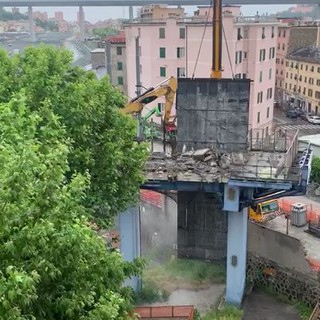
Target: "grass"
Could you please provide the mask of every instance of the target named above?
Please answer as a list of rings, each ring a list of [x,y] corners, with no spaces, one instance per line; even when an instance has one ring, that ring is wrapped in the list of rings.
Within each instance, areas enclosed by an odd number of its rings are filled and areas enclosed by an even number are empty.
[[[145,269],[143,273],[143,283],[147,286],[152,287],[158,290],[163,290],[169,294],[177,289],[201,289],[208,288],[211,283],[221,283],[225,281],[225,267],[222,265],[193,260],[176,259],[172,259],[163,265],[152,263],[150,263]]]
[[[213,310],[209,312],[204,316],[199,319],[203,320],[241,320],[243,316],[243,311],[235,307],[226,305],[221,309],[219,309]]]
[[[133,301],[135,305],[140,305],[144,303],[150,303],[159,302],[167,300],[169,295],[166,291],[162,290],[160,290],[147,284],[142,286],[142,290],[134,295],[133,299],[135,300]]]

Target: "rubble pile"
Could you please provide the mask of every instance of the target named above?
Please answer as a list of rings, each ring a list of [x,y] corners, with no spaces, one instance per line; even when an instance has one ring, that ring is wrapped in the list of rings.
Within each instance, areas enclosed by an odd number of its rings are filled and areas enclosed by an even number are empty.
[[[230,169],[236,166],[242,166],[246,164],[248,160],[244,153],[226,153],[218,152],[212,148],[206,148],[202,149],[183,152],[175,157],[174,158],[163,153],[153,153],[147,164],[146,170],[149,172],[153,172],[159,175],[166,174],[168,175],[168,179],[176,179],[178,174],[184,176],[193,175],[195,174],[205,180],[216,180],[220,177],[228,174]]]

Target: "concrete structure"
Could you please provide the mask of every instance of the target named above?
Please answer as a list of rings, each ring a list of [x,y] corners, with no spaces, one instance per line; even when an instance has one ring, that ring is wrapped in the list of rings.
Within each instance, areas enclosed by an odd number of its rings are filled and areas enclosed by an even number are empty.
[[[285,100],[285,59],[287,55],[300,48],[313,45],[320,46],[320,28],[317,22],[309,22],[299,21],[295,19],[281,19],[281,24],[278,29],[277,47],[276,70],[276,85],[275,100],[280,102]]]
[[[212,49],[212,29],[211,25],[212,11],[209,7],[200,7],[195,16],[187,19],[171,18],[163,20],[150,20],[139,19],[125,25],[127,41],[127,61],[134,61],[135,55],[135,38],[139,37],[140,47],[141,81],[143,86],[148,87],[155,86],[169,76],[204,78],[210,77]],[[265,135],[271,130],[273,115],[273,101],[275,77],[275,61],[277,26],[277,21],[267,17],[241,17],[239,7],[223,7],[223,22],[225,33],[223,41],[223,78],[246,78],[254,80],[251,86],[249,121],[249,127],[265,129],[259,133]],[[128,96],[135,97],[136,65],[127,63],[128,67]],[[162,104],[164,100],[160,99],[155,102]],[[154,121],[160,120],[154,117]]]
[[[285,61],[285,72],[284,95],[285,99],[293,102],[297,106],[310,113],[318,114],[320,111],[320,76],[319,78],[320,70],[320,47],[303,47],[295,51],[288,55]]]
[[[9,7],[16,6],[51,6],[49,7],[58,6],[81,6],[79,5],[88,6],[141,6],[151,4],[157,4],[180,5],[207,5],[209,1],[205,0],[133,0],[129,1],[119,0],[0,0],[0,7],[9,6]],[[242,5],[251,4],[259,5],[268,4],[286,4],[301,3],[301,0],[223,0],[223,4],[238,4]],[[318,4],[320,0],[306,0],[305,3],[308,4]]]
[[[311,147],[313,151],[313,156],[316,157],[320,157],[320,134],[315,134],[313,135],[309,135],[300,137],[299,140],[299,148],[305,148],[310,144]]]
[[[149,20],[156,19],[166,19],[170,17],[184,17],[185,15],[184,9],[180,7],[176,8],[170,8],[169,9],[167,5],[159,5],[153,4],[155,5],[150,5],[144,6],[141,8],[140,15],[142,19],[151,19]]]
[[[79,7],[79,12],[77,14],[77,19],[80,29],[80,39],[83,40],[85,39],[85,14],[82,6]]]
[[[107,66],[107,70],[110,80],[113,85],[118,87],[126,96],[128,92],[127,75],[127,58],[126,51],[127,53],[126,44],[126,39],[125,34],[122,30],[117,36],[111,36],[106,38],[106,44]],[[131,66],[134,63],[130,62]]]
[[[100,67],[106,67],[106,50],[103,48],[97,48],[91,51],[91,63],[92,69],[96,69]]]
[[[305,194],[311,163],[311,151],[307,150],[303,155],[297,151],[297,134],[283,139],[282,133],[276,137],[270,134],[261,143],[256,141],[245,144],[234,140],[232,136],[221,134],[217,139],[210,132],[220,132],[222,126],[231,129],[233,116],[239,119],[243,117],[243,105],[249,106],[249,81],[241,79],[225,79],[221,80],[209,79],[180,79],[177,86],[183,89],[177,92],[177,100],[182,101],[180,96],[189,98],[185,108],[198,108],[198,117],[192,112],[181,112],[177,107],[180,130],[184,131],[184,138],[178,132],[177,141],[178,149],[188,141],[188,145],[179,157],[173,159],[160,153],[153,153],[145,168],[148,180],[142,188],[153,190],[176,190],[178,195],[178,256],[226,261],[227,269],[227,283],[226,298],[227,302],[237,305],[241,304],[244,291],[247,242],[247,206],[260,198],[264,193],[256,193],[257,188],[267,189],[267,195],[277,190],[283,190],[275,196],[298,193]],[[212,111],[216,112],[221,107],[221,114],[216,113],[217,121],[208,123],[206,115]],[[248,121],[241,121],[236,131],[241,132],[245,127],[248,131]],[[191,131],[203,133],[196,140]],[[189,84],[184,90],[185,83]]]
[[[30,38],[32,42],[35,42],[36,38],[35,40],[35,33],[33,17],[33,10],[31,6],[28,7],[28,12],[29,26]]]
[[[54,13],[54,19],[58,22],[63,22],[64,20],[64,15],[62,11],[58,11]]]

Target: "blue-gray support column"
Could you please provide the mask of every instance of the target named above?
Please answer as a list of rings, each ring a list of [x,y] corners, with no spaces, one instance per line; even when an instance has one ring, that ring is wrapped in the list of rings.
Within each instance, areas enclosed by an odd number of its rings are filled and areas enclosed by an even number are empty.
[[[36,38],[35,40],[35,33],[33,17],[33,10],[31,6],[29,6],[28,9],[29,28],[31,42],[35,42]]]
[[[80,6],[79,9],[79,21],[80,35],[80,39],[83,40],[84,40],[85,36],[85,22],[84,11],[82,6]]]
[[[227,212],[228,218],[227,251],[227,269],[226,302],[233,305],[239,306],[241,305],[245,289],[246,281],[246,269],[247,235],[248,213],[248,209],[246,208],[239,212],[240,208],[239,199],[240,201],[240,187],[237,187],[225,185],[224,196],[224,208]]]
[[[141,250],[140,245],[140,207],[135,207],[133,208],[129,208],[126,212],[119,214],[119,219],[118,221],[120,237],[120,250],[123,256],[126,261],[132,261],[136,258],[140,257]],[[141,279],[138,277],[134,277],[125,281],[125,285],[132,287],[134,291],[139,291],[141,287]]]
[[[129,20],[132,21],[133,19],[133,6],[129,6]]]

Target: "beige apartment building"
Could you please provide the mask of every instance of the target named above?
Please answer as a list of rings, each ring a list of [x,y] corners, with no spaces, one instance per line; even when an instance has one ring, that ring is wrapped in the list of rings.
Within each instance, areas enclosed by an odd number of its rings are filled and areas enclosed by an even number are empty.
[[[320,26],[319,22],[309,21],[299,21],[295,19],[283,19],[280,24],[278,28],[277,46],[276,63],[276,71],[275,94],[275,101],[281,102],[286,99],[287,95],[285,95],[285,68],[286,70],[285,62],[286,56],[292,53],[296,50],[300,48],[311,46],[320,46]]]
[[[150,19],[154,20],[171,18],[178,17],[184,17],[185,15],[184,8],[178,8],[180,7],[174,8],[170,8],[166,5],[152,4],[154,5],[147,5],[142,7],[140,13],[140,17],[145,20]]]
[[[285,69],[284,92],[284,99],[310,113],[320,114],[320,48],[315,46],[311,46],[305,47],[296,50],[287,56],[285,60]]]
[[[122,91],[126,95],[128,94],[127,77],[126,51],[126,37],[124,31],[120,31],[118,35],[108,37],[106,40],[106,44],[107,72],[109,76],[111,83]]]

